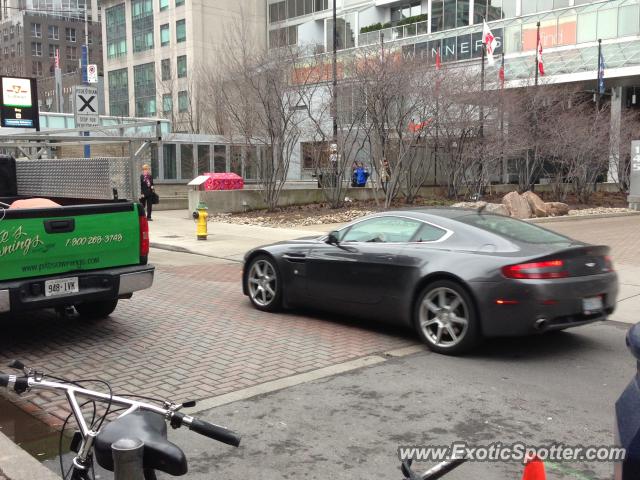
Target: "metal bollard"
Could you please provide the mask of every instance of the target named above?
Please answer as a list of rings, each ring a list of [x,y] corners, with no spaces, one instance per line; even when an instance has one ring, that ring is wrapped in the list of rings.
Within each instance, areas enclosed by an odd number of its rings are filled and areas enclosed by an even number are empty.
[[[140,439],[128,439],[124,438],[111,445],[114,464],[114,480],[144,480],[143,458],[144,444]]]

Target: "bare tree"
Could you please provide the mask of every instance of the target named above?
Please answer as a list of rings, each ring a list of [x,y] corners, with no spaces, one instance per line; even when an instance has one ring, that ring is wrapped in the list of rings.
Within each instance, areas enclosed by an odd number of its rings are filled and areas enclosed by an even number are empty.
[[[277,207],[280,194],[288,177],[289,169],[303,131],[306,112],[305,100],[318,85],[312,81],[314,72],[299,73],[294,79],[294,66],[300,59],[300,53],[294,48],[284,48],[262,51],[248,26],[240,21],[227,35],[229,45],[222,57],[224,75],[214,80],[224,111],[228,117],[231,134],[240,136],[249,147],[256,147],[258,154],[254,160],[257,182],[267,208],[271,210]]]

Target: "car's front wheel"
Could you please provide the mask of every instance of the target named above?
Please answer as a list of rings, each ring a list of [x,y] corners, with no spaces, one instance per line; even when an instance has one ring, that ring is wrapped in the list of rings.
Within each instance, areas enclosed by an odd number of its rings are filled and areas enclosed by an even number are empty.
[[[246,286],[246,290],[253,305],[260,310],[267,311],[276,311],[281,308],[282,300],[282,285],[278,269],[275,261],[272,257],[265,255],[258,255],[251,260],[247,268],[247,272],[245,278]]]
[[[414,313],[414,323],[419,335],[431,350],[441,353],[453,355],[463,353],[473,347],[479,339],[479,330],[477,317],[472,299],[465,289],[455,282],[447,280],[440,280],[427,285],[417,298]]]

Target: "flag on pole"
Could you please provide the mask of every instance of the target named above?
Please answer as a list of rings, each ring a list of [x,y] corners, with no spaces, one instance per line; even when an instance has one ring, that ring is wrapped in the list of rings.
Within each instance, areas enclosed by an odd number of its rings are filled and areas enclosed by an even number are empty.
[[[483,21],[483,43],[485,47],[488,63],[490,66],[494,65],[494,52],[497,45],[497,41],[495,37],[490,30],[488,25],[487,25],[486,21]]]
[[[540,75],[544,76],[545,74],[543,61],[542,54],[543,50],[542,45],[540,34],[540,30],[538,27],[537,38],[537,53],[536,51],[538,70],[540,74]]]
[[[498,76],[500,81],[500,87],[504,89],[505,77],[504,64],[502,64],[499,70]]]
[[[440,53],[438,49],[436,52],[435,64],[436,70],[440,70],[441,66],[441,62]]]
[[[598,84],[599,94],[601,95],[605,93],[605,79],[604,81],[605,73],[605,63],[603,55],[601,49],[600,51],[598,62]]]

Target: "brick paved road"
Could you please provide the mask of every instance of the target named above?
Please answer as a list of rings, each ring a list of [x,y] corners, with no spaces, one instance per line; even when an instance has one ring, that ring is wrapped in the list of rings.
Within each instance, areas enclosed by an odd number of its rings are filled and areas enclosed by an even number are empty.
[[[240,264],[221,264],[194,255],[170,254],[188,258],[197,265],[159,265],[154,288],[136,295],[132,301],[122,301],[110,320],[86,323],[76,319],[60,320],[52,313],[39,313],[13,321],[5,327],[0,339],[0,365],[6,365],[9,359],[17,358],[32,366],[75,379],[98,378],[109,381],[117,391],[129,387],[130,392],[177,400],[205,398],[299,373],[343,362],[357,357],[413,344],[415,340],[410,332],[366,325],[345,319],[329,321],[320,315],[309,318],[296,313],[268,314],[252,309],[240,290]],[[52,404],[53,393],[42,392],[19,400],[21,406],[52,425],[67,416],[66,401],[61,399]],[[40,408],[46,406],[49,416]]]
[[[240,266],[236,263],[222,263],[203,257],[154,251],[154,261],[160,262],[154,287],[135,296],[133,300],[122,302],[111,319],[99,322],[84,322],[74,319],[59,319],[51,312],[39,313],[5,324],[0,340],[0,365],[16,357],[30,365],[75,378],[99,378],[111,382],[117,391],[129,387],[131,393],[150,394],[176,400],[205,398],[370,354],[414,344],[416,339],[411,332],[343,319],[336,319],[316,314],[309,316],[300,312],[275,315],[257,312],[240,293]],[[640,265],[640,218],[617,218],[545,224],[546,227],[582,240],[612,245],[615,262]],[[66,414],[66,401],[53,402],[53,393],[46,392],[20,399],[19,404],[51,424],[59,423]],[[46,405],[48,415],[40,409]]]

